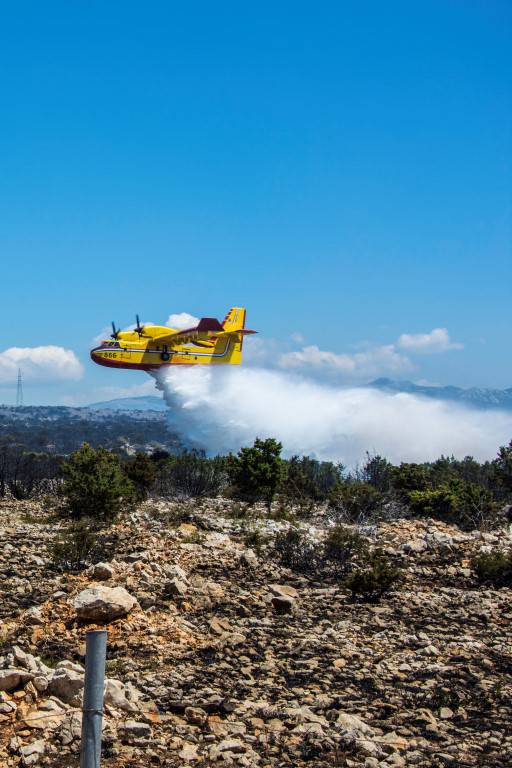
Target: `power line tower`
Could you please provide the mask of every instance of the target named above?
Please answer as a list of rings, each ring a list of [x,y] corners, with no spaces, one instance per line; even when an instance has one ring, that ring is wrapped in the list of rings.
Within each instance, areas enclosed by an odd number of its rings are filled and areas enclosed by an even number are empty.
[[[22,372],[20,367],[18,370],[17,386],[16,407],[22,407],[24,403],[23,402],[23,391]]]

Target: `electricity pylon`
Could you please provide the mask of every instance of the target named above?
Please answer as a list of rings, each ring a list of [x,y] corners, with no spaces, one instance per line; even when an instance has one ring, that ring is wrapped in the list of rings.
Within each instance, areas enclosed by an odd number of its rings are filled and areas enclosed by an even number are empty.
[[[24,403],[23,402],[23,390],[22,373],[21,368],[18,369],[17,388],[16,407],[22,407]]]

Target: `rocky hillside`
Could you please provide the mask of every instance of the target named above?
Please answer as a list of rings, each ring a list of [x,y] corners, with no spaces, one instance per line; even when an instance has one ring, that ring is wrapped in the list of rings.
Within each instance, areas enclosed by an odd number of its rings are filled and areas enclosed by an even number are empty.
[[[492,590],[478,585],[468,563],[473,554],[494,544],[511,544],[507,534],[464,533],[434,521],[393,521],[365,531],[404,569],[404,582],[377,605],[354,603],[338,584],[297,574],[277,564],[268,544],[257,554],[245,545],[246,535],[229,502],[146,502],[131,519],[110,532],[117,551],[109,560],[77,575],[61,574],[51,564],[49,549],[56,525],[46,521],[38,503],[4,501],[0,507],[0,766],[78,766],[85,629],[105,625],[109,632],[104,728],[104,765],[110,768],[153,766],[312,766],[383,766],[510,766],[512,762],[512,714],[511,589]],[[254,524],[269,536],[286,523],[259,520]],[[325,528],[320,515],[310,533],[321,538]]]

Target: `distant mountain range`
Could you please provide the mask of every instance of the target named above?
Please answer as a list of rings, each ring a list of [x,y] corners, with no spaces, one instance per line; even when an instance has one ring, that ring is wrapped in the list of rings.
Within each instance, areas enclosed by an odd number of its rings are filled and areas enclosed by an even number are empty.
[[[92,404],[86,407],[97,410],[134,411],[164,411],[168,409],[163,398],[155,396],[140,396],[138,397],[120,398],[107,401],[99,402]]]
[[[419,385],[408,381],[398,381],[386,378],[380,378],[371,382],[369,386],[376,388],[383,391],[396,393],[403,392],[445,401],[450,401],[480,409],[495,409],[512,410],[512,388],[503,389],[473,388],[465,389],[451,385],[445,386]]]

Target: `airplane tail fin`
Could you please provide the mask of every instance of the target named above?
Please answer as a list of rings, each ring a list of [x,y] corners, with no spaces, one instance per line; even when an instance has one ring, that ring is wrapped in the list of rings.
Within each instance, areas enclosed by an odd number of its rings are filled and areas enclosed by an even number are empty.
[[[223,330],[226,332],[238,331],[244,329],[246,312],[245,308],[233,307],[228,312],[222,323]]]
[[[246,309],[241,307],[233,307],[228,312],[222,323],[223,335],[228,338],[231,350],[228,357],[224,361],[233,364],[239,364],[242,359],[242,354],[243,340],[245,335],[253,334],[257,332],[245,328]]]

